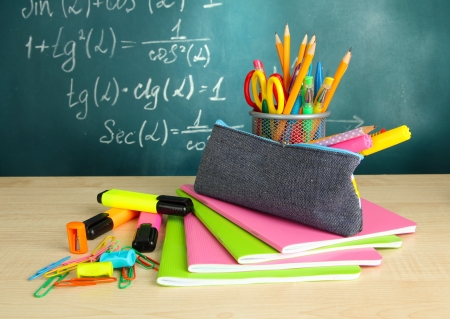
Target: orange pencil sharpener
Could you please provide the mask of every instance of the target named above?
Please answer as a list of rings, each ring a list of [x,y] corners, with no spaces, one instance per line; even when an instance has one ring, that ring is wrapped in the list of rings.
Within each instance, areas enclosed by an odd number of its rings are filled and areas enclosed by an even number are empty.
[[[78,254],[83,254],[88,252],[88,244],[86,235],[85,224],[82,222],[69,222],[66,226],[67,233],[68,237],[69,249],[71,253]]]

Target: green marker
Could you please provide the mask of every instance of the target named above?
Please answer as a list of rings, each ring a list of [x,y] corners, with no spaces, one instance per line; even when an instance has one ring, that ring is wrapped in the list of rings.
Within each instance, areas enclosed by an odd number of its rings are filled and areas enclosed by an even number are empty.
[[[314,90],[313,77],[311,76],[306,76],[304,82],[304,89],[305,91],[303,109],[303,114],[313,114],[313,102]],[[307,120],[303,120],[303,128],[305,132],[305,141],[303,142],[309,142],[311,139],[311,133],[313,124],[312,120],[308,119]]]

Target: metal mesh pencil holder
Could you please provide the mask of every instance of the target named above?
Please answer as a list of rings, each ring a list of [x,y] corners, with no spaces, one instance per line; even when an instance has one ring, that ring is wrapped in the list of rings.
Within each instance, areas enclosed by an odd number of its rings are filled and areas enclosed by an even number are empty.
[[[313,140],[325,137],[325,130],[326,118],[331,114],[328,112],[315,114],[289,115],[284,115],[272,114],[250,111],[249,113],[252,117],[252,133],[259,136],[271,139],[278,142],[286,144],[291,144],[306,143]]]

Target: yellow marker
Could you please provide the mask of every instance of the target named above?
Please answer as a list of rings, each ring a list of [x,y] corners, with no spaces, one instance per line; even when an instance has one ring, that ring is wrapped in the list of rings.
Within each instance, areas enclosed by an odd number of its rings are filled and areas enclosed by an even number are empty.
[[[87,277],[112,277],[113,273],[113,265],[111,261],[105,261],[107,262],[102,262],[82,263],[78,264],[77,269],[77,276],[78,278]]]
[[[157,195],[134,192],[115,189],[111,189],[98,194],[97,197],[97,201],[105,206],[121,208],[132,210],[163,214],[184,216],[193,211],[193,205],[192,201],[182,197],[162,195]]]
[[[359,154],[366,156],[393,146],[410,139],[411,138],[411,134],[408,127],[404,125],[385,132],[372,137],[372,147],[363,151]]]

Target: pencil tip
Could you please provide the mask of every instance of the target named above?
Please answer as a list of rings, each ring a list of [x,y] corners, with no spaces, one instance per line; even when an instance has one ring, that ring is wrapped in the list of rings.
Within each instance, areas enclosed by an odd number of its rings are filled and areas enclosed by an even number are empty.
[[[350,47],[349,52],[352,52],[352,47]]]

